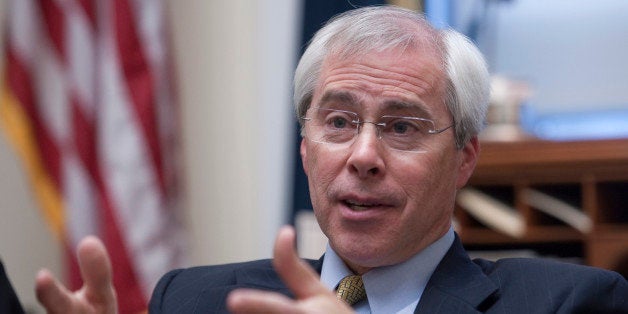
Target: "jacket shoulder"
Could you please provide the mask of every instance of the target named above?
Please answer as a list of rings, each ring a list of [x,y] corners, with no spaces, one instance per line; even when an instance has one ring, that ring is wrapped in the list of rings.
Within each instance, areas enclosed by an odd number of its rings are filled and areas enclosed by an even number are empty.
[[[292,296],[289,290],[283,283],[274,269],[270,259],[210,266],[202,266],[173,270],[164,275],[156,285],[149,303],[149,313],[227,313],[226,304],[227,295],[233,290],[239,288],[250,288],[278,292],[288,296]],[[320,271],[321,260],[306,260],[315,270]]]
[[[501,301],[512,300],[518,300],[513,303],[520,307],[538,308],[542,304],[542,308],[552,309],[555,313],[583,313],[592,311],[598,313],[628,313],[628,282],[618,273],[593,267],[536,258],[512,258],[499,260],[495,262],[479,259],[472,260],[499,287]]]
[[[259,260],[248,262],[206,266],[201,266],[172,270],[165,274],[158,282],[151,297],[149,308],[149,313],[193,312],[197,311],[202,302],[205,306],[214,306],[214,312],[226,311],[224,301],[230,291],[240,286],[255,287],[256,283],[264,277],[274,277],[274,271],[270,260]],[[200,303],[201,296],[210,296]],[[242,280],[241,276],[253,276]],[[262,278],[255,278],[256,274]]]

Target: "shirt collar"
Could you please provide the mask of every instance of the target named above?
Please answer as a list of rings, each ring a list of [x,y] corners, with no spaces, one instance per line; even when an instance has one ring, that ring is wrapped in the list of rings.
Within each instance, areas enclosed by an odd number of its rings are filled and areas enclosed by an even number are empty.
[[[368,272],[362,276],[367,293],[368,301],[356,306],[361,307],[367,306],[371,313],[398,313],[403,312],[412,313],[416,307],[425,288],[433,272],[451,246],[455,238],[453,228],[450,228],[445,235],[406,261],[395,265],[376,268]],[[328,244],[323,262],[321,273],[321,280],[330,290],[334,290],[341,279],[352,273],[340,258]]]

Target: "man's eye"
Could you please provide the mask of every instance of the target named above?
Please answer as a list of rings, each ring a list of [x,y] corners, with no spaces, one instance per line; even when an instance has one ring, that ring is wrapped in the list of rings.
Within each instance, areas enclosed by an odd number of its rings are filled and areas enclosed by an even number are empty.
[[[344,128],[346,127],[348,122],[347,121],[346,119],[339,117],[337,117],[332,119],[331,124],[336,128]]]
[[[392,121],[392,123],[390,123],[390,131],[398,135],[412,134],[415,132],[419,132],[420,128],[418,124],[413,122],[413,121],[398,119],[399,120]]]
[[[408,123],[406,122],[395,122],[392,126],[392,128],[395,133],[402,134],[406,133],[409,129],[410,127]]]

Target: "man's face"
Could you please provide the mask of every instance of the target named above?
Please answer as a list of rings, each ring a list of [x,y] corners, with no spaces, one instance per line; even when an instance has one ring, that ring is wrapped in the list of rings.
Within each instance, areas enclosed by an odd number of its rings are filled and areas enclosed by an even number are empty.
[[[307,130],[301,148],[304,169],[307,175],[314,211],[323,232],[328,236],[332,247],[355,272],[362,273],[373,267],[392,265],[406,260],[442,236],[450,227],[456,190],[465,184],[474,167],[478,149],[476,138],[461,150],[455,148],[453,127],[442,133],[427,136],[426,151],[418,153],[390,150],[377,136],[373,124],[364,124],[358,136],[350,146],[342,147],[307,140]],[[445,76],[439,58],[429,50],[406,49],[403,53],[396,50],[368,54],[360,57],[342,59],[331,56],[324,63],[318,85],[314,93],[311,106],[346,110],[358,113],[362,121],[375,121],[383,115],[414,116],[434,120],[437,129],[452,125],[452,118],[443,101]]]

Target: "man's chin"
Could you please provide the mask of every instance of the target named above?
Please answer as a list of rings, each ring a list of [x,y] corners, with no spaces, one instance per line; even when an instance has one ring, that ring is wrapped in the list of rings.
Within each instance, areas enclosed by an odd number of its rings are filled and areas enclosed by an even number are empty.
[[[341,258],[355,273],[362,274],[372,268],[390,265],[388,260],[390,256],[385,248],[370,245],[362,243],[350,243],[344,245],[340,244],[338,248],[334,248],[334,250]]]

